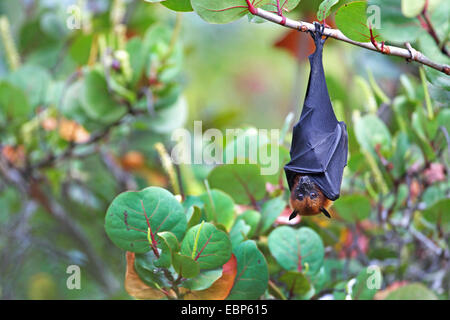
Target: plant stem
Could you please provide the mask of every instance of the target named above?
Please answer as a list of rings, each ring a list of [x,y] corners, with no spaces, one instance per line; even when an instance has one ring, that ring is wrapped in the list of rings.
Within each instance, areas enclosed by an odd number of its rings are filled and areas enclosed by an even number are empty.
[[[20,58],[16,47],[14,43],[13,37],[11,32],[9,20],[6,16],[0,16],[0,35],[5,51],[7,60],[12,71],[17,70],[20,66]]]

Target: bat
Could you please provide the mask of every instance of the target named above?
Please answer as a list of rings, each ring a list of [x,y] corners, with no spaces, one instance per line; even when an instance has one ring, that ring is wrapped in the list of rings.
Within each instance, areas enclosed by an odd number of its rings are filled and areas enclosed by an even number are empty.
[[[305,100],[300,119],[293,129],[293,134],[290,152],[291,160],[284,168],[290,191],[291,191],[290,202],[293,211],[289,219],[293,219],[297,214],[309,216],[322,213],[329,218],[331,217],[327,210],[335,200],[339,198],[344,168],[347,164],[348,144],[348,138],[346,124],[337,120],[330,99],[326,83],[322,61],[323,46],[327,38],[323,38],[324,26],[315,21],[315,31],[310,33],[315,42],[316,50],[309,58],[311,68]]]

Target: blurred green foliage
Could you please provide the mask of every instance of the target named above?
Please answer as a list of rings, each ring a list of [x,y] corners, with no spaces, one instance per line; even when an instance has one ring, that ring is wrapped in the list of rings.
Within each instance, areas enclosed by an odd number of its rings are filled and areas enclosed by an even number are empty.
[[[332,208],[332,221],[324,217],[306,217],[289,222],[288,191],[282,167],[287,160],[293,114],[299,114],[308,77],[307,55],[313,50],[304,33],[290,38],[284,28],[255,19],[240,7],[219,15],[205,9],[205,1],[145,1],[98,0],[74,1],[31,0],[0,2],[0,248],[0,296],[5,299],[91,299],[164,298],[305,299],[331,297],[335,299],[448,299],[450,294],[449,253],[450,208],[449,151],[450,138],[449,77],[435,70],[329,40],[325,50],[324,62],[329,90],[338,119],[347,122],[350,154],[340,197]],[[242,140],[249,144],[257,128],[282,128],[280,146],[271,145],[270,137],[258,136],[258,147],[278,148],[281,163],[275,175],[261,176],[262,159],[253,164],[201,165],[174,165],[159,142],[169,151],[175,146],[170,134],[179,128],[193,129],[193,120],[202,120],[203,130],[241,127],[243,134],[223,147],[230,149]],[[381,6],[381,40],[398,45],[408,41],[437,63],[450,63],[444,51],[449,38],[448,1],[430,1],[428,13],[437,30],[438,44],[417,18],[423,9],[421,1],[368,1],[368,5]],[[320,3],[289,1],[289,17],[313,20]],[[81,290],[69,290],[66,285],[68,265],[81,266]],[[334,15],[346,1],[323,1],[328,23],[333,23]],[[243,0],[222,0],[213,3],[218,9],[246,5]],[[145,294],[137,292],[136,278],[149,287]],[[229,22],[245,15],[249,17],[226,25],[207,24]],[[136,253],[126,257],[123,250]],[[209,247],[209,238],[218,243]]]

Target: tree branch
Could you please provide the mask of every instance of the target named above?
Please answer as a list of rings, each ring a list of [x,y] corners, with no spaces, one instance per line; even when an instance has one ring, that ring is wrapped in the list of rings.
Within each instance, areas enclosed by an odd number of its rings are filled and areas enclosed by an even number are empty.
[[[431,60],[422,53],[418,51],[392,46],[385,45],[383,51],[381,51],[370,42],[364,43],[355,41],[347,38],[339,29],[325,28],[324,35],[345,42],[370,50],[393,56],[396,56],[404,58],[408,60],[412,60],[435,69],[448,75],[450,75],[450,66],[445,64],[440,64]],[[298,21],[283,17],[260,8],[251,8],[255,15],[273,23],[279,24],[285,27],[298,30],[304,32],[311,31],[315,31],[314,25],[308,22]]]

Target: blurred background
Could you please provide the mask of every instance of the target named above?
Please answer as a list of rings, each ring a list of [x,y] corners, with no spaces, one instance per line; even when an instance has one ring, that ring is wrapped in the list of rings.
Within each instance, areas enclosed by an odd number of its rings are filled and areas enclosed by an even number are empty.
[[[0,298],[6,299],[130,299],[123,289],[125,254],[111,244],[104,231],[104,215],[109,204],[119,192],[151,185],[172,188],[154,144],[161,141],[169,151],[173,145],[170,137],[174,129],[182,127],[192,130],[194,120],[203,120],[203,130],[232,128],[289,129],[282,142],[288,151],[290,141],[290,129],[300,114],[309,75],[308,56],[315,48],[309,35],[269,23],[250,22],[248,17],[223,25],[207,24],[195,12],[177,13],[159,4],[142,1],[74,0],[0,0]],[[350,159],[344,175],[342,197],[333,208],[333,220],[318,218],[301,220],[317,230],[325,243],[330,269],[336,272],[329,280],[328,289],[352,277],[372,260],[383,267],[383,290],[385,295],[394,288],[410,283],[419,284],[420,298],[430,296],[448,299],[450,291],[449,267],[450,183],[448,176],[450,115],[449,106],[449,77],[419,65],[329,39],[325,47],[324,64],[328,88],[338,119],[347,123],[350,139]],[[185,192],[192,194],[204,192],[203,182],[211,167],[196,165],[183,169]],[[449,63],[424,30],[410,42],[433,60]],[[313,22],[319,0],[302,2],[288,17]],[[80,265],[82,272],[81,290],[67,290],[68,265]],[[448,40],[448,6],[442,6],[447,18],[437,29],[444,42]],[[332,14],[326,23],[335,27]]]

